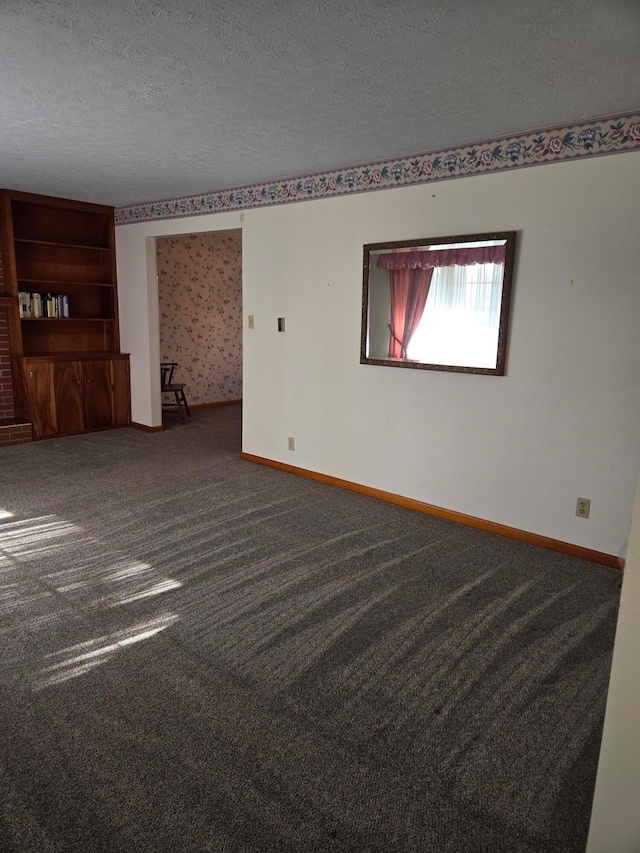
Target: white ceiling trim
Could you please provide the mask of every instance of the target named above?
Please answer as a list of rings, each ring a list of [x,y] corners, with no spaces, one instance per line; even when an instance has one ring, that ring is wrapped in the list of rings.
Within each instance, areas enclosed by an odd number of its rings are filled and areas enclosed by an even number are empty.
[[[116,225],[240,210],[432,182],[487,173],[640,149],[640,112],[557,127],[456,147],[325,172],[162,201],[119,207],[115,210]]]

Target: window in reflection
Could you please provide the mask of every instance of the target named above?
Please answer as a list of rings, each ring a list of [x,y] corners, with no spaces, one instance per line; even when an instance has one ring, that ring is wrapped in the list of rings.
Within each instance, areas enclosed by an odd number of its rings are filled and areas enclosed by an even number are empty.
[[[489,263],[464,266],[442,267],[434,270],[430,288],[423,315],[407,347],[407,358],[427,363],[476,366],[486,368],[495,368],[498,338],[504,264]]]

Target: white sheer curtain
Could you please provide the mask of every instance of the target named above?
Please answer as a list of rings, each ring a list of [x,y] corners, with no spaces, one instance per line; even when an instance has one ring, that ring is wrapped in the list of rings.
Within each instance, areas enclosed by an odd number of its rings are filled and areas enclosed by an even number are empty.
[[[407,353],[407,358],[435,364],[495,368],[504,264],[487,263],[462,266],[440,267],[435,269],[423,317],[411,340]]]

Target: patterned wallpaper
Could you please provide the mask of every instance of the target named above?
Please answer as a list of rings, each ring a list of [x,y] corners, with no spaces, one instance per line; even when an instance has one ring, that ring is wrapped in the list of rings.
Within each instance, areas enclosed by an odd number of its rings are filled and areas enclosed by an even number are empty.
[[[161,360],[179,362],[174,380],[185,383],[185,392],[190,405],[242,399],[242,270],[241,257],[242,239],[241,230],[158,238],[156,242],[160,311],[160,336]]]

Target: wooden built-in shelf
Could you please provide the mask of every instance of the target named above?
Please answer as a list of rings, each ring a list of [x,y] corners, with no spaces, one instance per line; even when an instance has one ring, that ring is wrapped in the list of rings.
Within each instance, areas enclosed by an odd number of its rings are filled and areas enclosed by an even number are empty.
[[[46,285],[47,290],[52,287],[59,289],[66,289],[72,287],[83,287],[87,286],[100,287],[108,287],[113,288],[114,284],[110,282],[82,281],[66,281],[58,279],[54,280],[30,278],[17,278],[18,285],[36,285],[28,288],[19,287],[19,290],[39,290]]]
[[[105,206],[87,205],[83,206],[79,203],[60,199],[30,196],[23,194],[12,194],[11,210],[14,241],[22,240],[91,248],[104,248],[111,251],[114,245],[113,226],[113,209]]]
[[[128,358],[127,354],[108,352],[110,351],[81,351],[62,351],[54,353],[38,354],[25,354],[24,358],[28,358],[30,362],[54,362],[76,360],[108,360],[116,358]]]
[[[69,309],[69,316],[64,318],[54,317],[39,317],[23,316],[22,321],[59,319],[67,322],[71,320],[113,320],[116,316],[116,291],[113,283],[85,283],[52,281],[48,282],[29,280],[20,280],[18,285],[20,291],[56,296],[64,295],[68,297]]]
[[[104,323],[115,322],[115,318],[105,318],[91,317],[87,318],[77,317],[68,317],[64,318],[60,317],[20,317],[21,322],[60,322],[66,324],[75,322],[88,323]]]
[[[130,420],[128,356],[120,353],[113,208],[2,189],[0,193],[0,240],[3,258],[6,294],[0,303],[7,308],[15,394],[16,415],[31,421],[37,438],[126,425]],[[68,317],[20,317],[19,295],[22,291],[34,295],[68,298]]]
[[[19,238],[14,238],[15,243],[65,248],[69,249],[90,250],[100,252],[109,252],[112,250],[109,247],[89,245],[85,244],[62,243],[55,241],[38,240]]]
[[[86,283],[108,284],[113,282],[112,259],[112,252],[88,247],[76,246],[72,248],[58,244],[18,241],[14,241],[16,278],[21,281],[25,280],[34,281],[56,280],[71,283]]]

